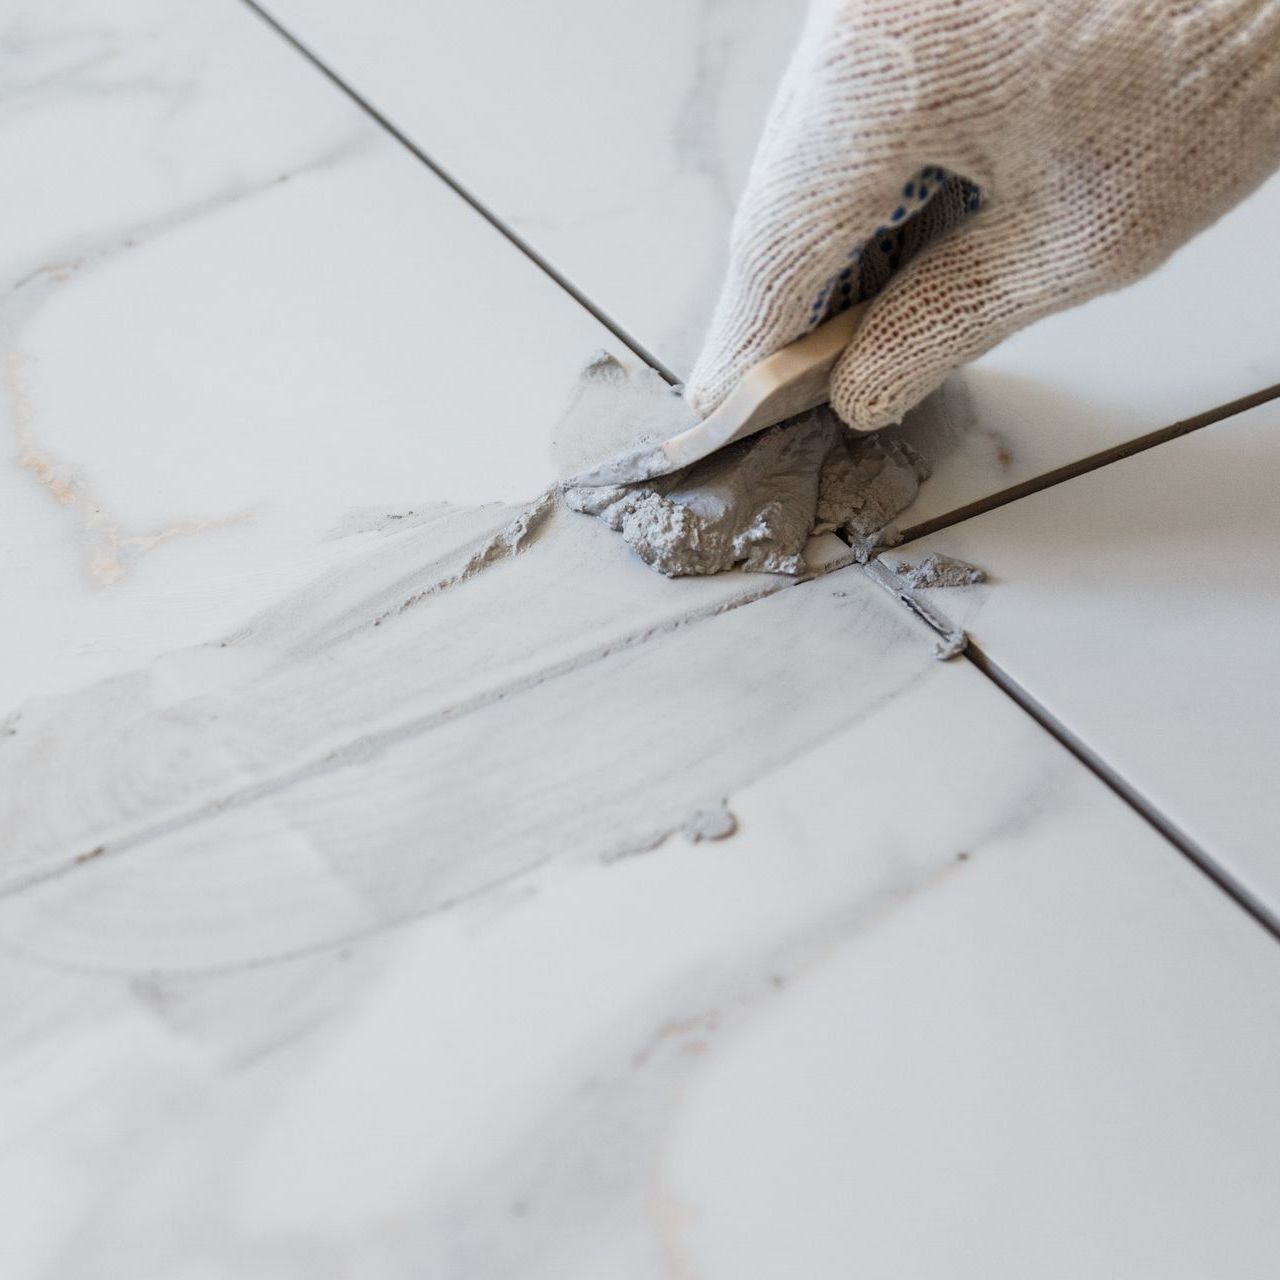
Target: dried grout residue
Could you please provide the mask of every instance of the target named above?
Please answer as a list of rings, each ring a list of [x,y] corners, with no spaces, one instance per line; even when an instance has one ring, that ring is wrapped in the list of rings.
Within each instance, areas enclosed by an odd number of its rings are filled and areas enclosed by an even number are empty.
[[[737,819],[724,802],[713,807],[701,809],[692,814],[681,826],[680,833],[691,843],[700,843],[706,841],[717,841],[725,839],[736,833],[738,826]]]
[[[739,566],[747,571],[799,575],[805,573],[804,548],[811,535],[833,531],[849,541],[859,559],[865,560],[876,548],[896,542],[893,519],[913,501],[929,470],[924,458],[892,435],[858,436],[848,431],[829,408],[823,406],[728,447],[679,472],[633,484],[600,486],[567,485],[563,497],[571,509],[597,517],[624,538],[644,561],[668,577],[713,574]],[[663,402],[672,400],[670,390],[596,361],[582,375],[588,386],[608,377],[611,399],[591,402],[596,413],[616,412],[628,421],[650,425],[649,439],[661,438]],[[688,424],[675,421],[672,432]]]
[[[984,570],[967,562],[935,552],[930,552],[914,565],[908,561],[899,561],[895,567],[895,571],[905,584],[913,589],[952,587],[962,587],[985,582],[987,577]]]
[[[607,865],[640,855],[650,853],[664,846],[669,839],[680,834],[688,844],[723,841],[735,835],[739,828],[738,820],[724,800],[709,806],[696,809],[676,825],[649,831],[631,836],[624,842],[610,847],[601,854],[601,861]]]

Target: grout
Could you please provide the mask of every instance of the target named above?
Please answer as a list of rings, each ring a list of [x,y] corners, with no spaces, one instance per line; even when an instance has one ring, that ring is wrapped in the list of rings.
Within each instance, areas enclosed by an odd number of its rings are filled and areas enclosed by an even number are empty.
[[[1110,790],[1180,852],[1196,868],[1273,937],[1280,941],[1280,919],[1184,832],[1156,808],[970,640],[962,656],[1034,720]],[[593,302],[543,256],[297,38],[254,0],[241,1],[378,125],[618,339],[674,386],[683,380]],[[909,542],[1163,444],[1280,397],[1280,383],[1040,475],[901,531],[903,543]]]
[[[900,531],[903,543],[923,537],[1077,477],[1171,441],[1280,397],[1280,383],[1130,440],[1042,474]]]
[[[1280,918],[1204,849],[1123,778],[970,639],[963,656],[1002,692],[1010,698],[1120,799],[1180,853],[1200,872],[1275,939],[1280,942]]]
[[[371,119],[440,180],[628,348],[672,385],[678,385],[683,380],[592,301],[530,244],[412,140],[259,4],[257,0],[242,0],[243,4],[292,47]]]
[[[383,130],[412,155],[618,339],[673,386],[680,386],[684,380],[588,297],[555,266],[397,126],[255,0],[241,2],[316,69]],[[1171,440],[1280,397],[1280,383],[1032,478],[901,531],[904,544]]]
[[[118,857],[221,814],[243,809],[350,766],[371,761],[384,752],[459,719],[640,646],[657,637],[703,623],[804,583],[779,582],[774,575],[759,575],[766,580],[735,597],[716,601],[633,630],[435,709],[349,737],[275,773],[216,794],[210,799],[195,801],[160,818],[102,841],[91,852],[44,863],[0,882],[0,900],[76,872],[85,863],[103,857]]]

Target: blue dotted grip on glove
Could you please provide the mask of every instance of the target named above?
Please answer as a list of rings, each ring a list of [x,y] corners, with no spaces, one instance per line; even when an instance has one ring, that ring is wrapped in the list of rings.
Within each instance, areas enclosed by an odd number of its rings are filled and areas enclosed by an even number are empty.
[[[902,186],[901,203],[888,215],[887,222],[876,228],[871,238],[853,247],[848,254],[849,265],[827,279],[812,302],[808,319],[810,328],[853,306],[878,294],[895,271],[928,244],[941,237],[981,208],[981,191],[977,185],[936,165],[927,165]]]

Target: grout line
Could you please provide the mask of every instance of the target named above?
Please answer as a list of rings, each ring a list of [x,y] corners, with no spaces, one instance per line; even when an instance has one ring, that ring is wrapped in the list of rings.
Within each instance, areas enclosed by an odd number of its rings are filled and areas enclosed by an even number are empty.
[[[255,0],[241,2],[276,33],[380,127],[430,171],[609,331],[673,386],[680,386],[684,380],[589,298],[537,250],[403,132],[390,119],[346,82],[324,61]],[[1039,476],[901,531],[905,543],[1176,438],[1280,396],[1280,383]]]
[[[1280,918],[1264,903],[1121,776],[984,652],[970,640],[964,654],[970,663],[1053,737],[1086,768],[1162,836],[1219,889],[1275,939],[1280,942]]]
[[[683,380],[595,304],[541,254],[421,148],[278,21],[255,0],[242,0],[243,4],[274,31],[389,135],[464,201],[510,243],[539,268],[620,341],[671,384],[678,385]]]
[[[1280,920],[1211,856],[1154,807],[970,640],[963,654],[973,666],[1016,703],[1091,772],[1274,938],[1280,941]],[[682,379],[598,307],[544,257],[283,26],[255,0],[241,1],[356,105],[616,337],[674,386]],[[902,531],[902,542],[908,542],[1150,449],[1280,397],[1280,383],[1050,471]]]
[[[918,619],[938,635],[940,648],[935,653],[940,658],[954,656],[962,652],[968,643],[967,633],[955,626],[943,615],[922,599],[908,585],[873,552],[871,559],[862,565],[864,574],[884,589]]]
[[[1280,397],[1280,383],[1272,386],[1042,474],[901,531],[903,543],[912,541],[1077,477],[1171,441]]]
[[[308,783],[357,763],[364,763],[397,746],[467,716],[645,644],[654,638],[706,622],[801,584],[763,574],[764,582],[726,600],[716,601],[643,626],[447,704],[351,736],[281,770],[175,808],[169,814],[101,841],[92,851],[92,860],[120,856],[203,821],[270,799],[298,785]],[[0,882],[0,899],[74,873],[90,859],[84,853],[43,862]]]
[[[862,570],[949,645],[959,636],[964,647],[954,649],[1016,704],[1085,767],[1272,936],[1280,942],[1280,917],[1150,802],[981,649],[966,632],[959,630],[944,615],[915,598],[915,593],[879,560],[864,565]]]

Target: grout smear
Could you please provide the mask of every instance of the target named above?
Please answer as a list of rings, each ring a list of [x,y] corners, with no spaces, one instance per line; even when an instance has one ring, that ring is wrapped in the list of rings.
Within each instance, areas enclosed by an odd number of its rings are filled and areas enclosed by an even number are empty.
[[[722,802],[716,806],[699,810],[692,814],[683,824],[679,830],[689,843],[700,843],[706,841],[719,841],[734,835],[739,827],[736,817],[729,809],[726,803]]]
[[[907,561],[899,561],[895,567],[896,574],[912,589],[921,589],[967,586],[985,582],[988,576],[984,570],[967,562],[935,552],[930,552],[914,565]]]
[[[389,617],[403,612],[426,599],[472,578],[494,563],[517,555],[533,542],[554,507],[557,490],[553,488],[544,492],[518,512],[504,527],[484,541],[467,559],[460,568],[439,578],[406,598],[396,607],[374,617],[373,625],[378,626]]]

